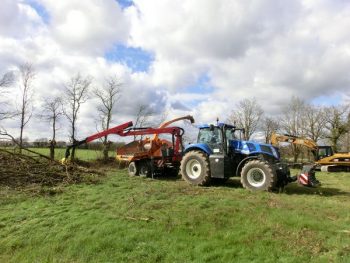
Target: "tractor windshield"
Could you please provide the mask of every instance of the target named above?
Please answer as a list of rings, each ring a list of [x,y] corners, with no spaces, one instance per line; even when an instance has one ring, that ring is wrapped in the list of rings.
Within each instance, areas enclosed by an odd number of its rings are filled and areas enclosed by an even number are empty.
[[[222,143],[222,134],[220,128],[216,127],[214,127],[214,129],[207,128],[203,128],[199,130],[198,138],[197,142],[199,143],[203,143],[211,145],[217,145]]]

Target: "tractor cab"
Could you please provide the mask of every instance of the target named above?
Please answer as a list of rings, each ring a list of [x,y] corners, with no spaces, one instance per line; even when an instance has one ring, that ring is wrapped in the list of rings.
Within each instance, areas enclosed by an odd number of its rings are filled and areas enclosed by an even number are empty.
[[[280,158],[279,153],[277,148],[271,145],[267,144],[263,144],[251,141],[247,141],[242,139],[244,132],[244,128],[238,128],[229,124],[219,123],[216,125],[209,125],[205,124],[200,126],[197,141],[197,143],[190,145],[184,150],[195,147],[199,148],[205,152],[209,155],[214,154],[220,154],[226,156],[234,156],[235,160],[249,156],[254,155],[274,160],[278,162]]]
[[[219,127],[212,125],[208,126],[210,127],[206,127],[200,128],[198,135],[197,142],[198,143],[202,143],[211,145],[213,148],[217,147],[221,145],[223,141],[223,135],[222,131]]]
[[[230,142],[240,140],[242,136],[240,132],[243,129],[238,129],[234,126],[222,123],[218,123],[217,125],[210,124],[210,125],[205,124],[200,126],[198,135],[197,140],[197,145],[206,145],[210,149],[212,153],[216,153],[217,154],[219,153],[227,155],[230,150]]]

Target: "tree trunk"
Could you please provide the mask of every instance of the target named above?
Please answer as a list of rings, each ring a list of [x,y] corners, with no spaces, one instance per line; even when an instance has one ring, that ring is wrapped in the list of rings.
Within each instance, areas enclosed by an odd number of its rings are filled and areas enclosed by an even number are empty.
[[[53,161],[55,158],[55,142],[53,139],[50,143],[50,159]]]
[[[50,159],[53,161],[55,158],[55,147],[56,143],[55,138],[56,130],[55,125],[56,127],[56,116],[54,116],[52,124],[53,134],[52,139],[50,143]]]
[[[75,142],[75,122],[74,118],[76,117],[73,117],[72,128],[72,134],[71,138],[72,140],[72,144],[76,143]],[[71,153],[71,161],[74,161],[75,157],[75,147],[73,147]]]
[[[74,161],[75,157],[75,147],[73,147],[71,153],[71,161]]]
[[[20,148],[19,150],[20,154],[22,154],[23,142],[23,138],[24,122],[24,110],[22,105],[21,120],[20,133],[19,144]]]
[[[293,161],[295,163],[299,162],[298,161],[299,154],[299,150],[297,146],[296,145],[292,145]]]
[[[109,154],[110,145],[107,140],[107,136],[104,137],[103,146],[103,160],[104,162],[108,162],[108,158],[109,158],[108,154]]]
[[[20,154],[22,154],[23,142],[23,127],[21,127],[20,130],[19,147],[20,146],[19,150]]]
[[[335,153],[338,152],[338,146],[337,148],[338,138],[335,138],[335,137],[331,139],[331,142],[333,150]]]

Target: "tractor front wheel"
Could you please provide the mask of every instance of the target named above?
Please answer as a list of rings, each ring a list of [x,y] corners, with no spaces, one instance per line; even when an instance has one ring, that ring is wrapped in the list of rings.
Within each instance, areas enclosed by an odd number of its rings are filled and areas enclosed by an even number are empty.
[[[199,185],[203,186],[208,184],[210,180],[210,172],[209,161],[207,155],[200,151],[190,151],[185,154],[181,162],[181,164],[180,168],[182,176],[185,180],[191,184],[195,185]]]
[[[268,191],[272,191],[275,186],[277,179],[276,172],[269,163],[259,160],[251,160],[246,163],[243,168],[241,172],[241,182],[244,188],[255,191],[263,190]]]

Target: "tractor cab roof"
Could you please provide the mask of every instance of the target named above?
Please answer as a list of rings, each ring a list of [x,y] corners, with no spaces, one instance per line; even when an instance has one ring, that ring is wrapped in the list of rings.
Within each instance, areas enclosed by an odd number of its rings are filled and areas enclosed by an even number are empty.
[[[221,128],[225,126],[225,127],[230,129],[231,127],[231,129],[236,128],[236,127],[230,124],[222,123],[219,123],[215,124],[204,124],[198,125],[198,127],[199,129],[210,128],[211,125],[215,126],[213,127],[217,127]]]

